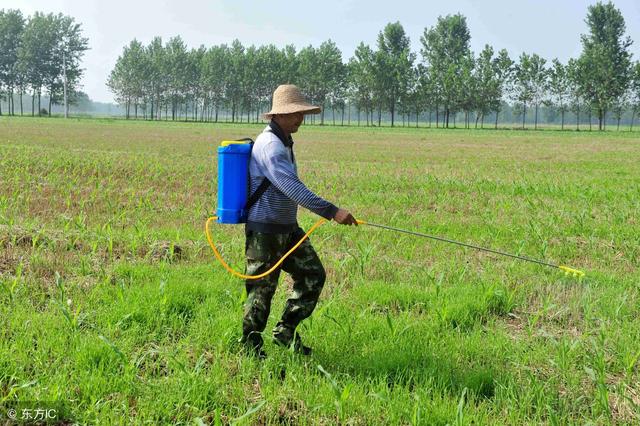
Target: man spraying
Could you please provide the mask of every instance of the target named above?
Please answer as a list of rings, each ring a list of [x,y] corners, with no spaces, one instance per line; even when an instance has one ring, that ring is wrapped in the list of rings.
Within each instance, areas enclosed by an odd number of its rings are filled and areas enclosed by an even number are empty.
[[[357,225],[356,219],[346,210],[337,207],[309,190],[298,177],[291,134],[296,133],[302,123],[305,114],[318,114],[321,108],[308,104],[296,85],[281,85],[274,91],[272,109],[263,116],[272,121],[257,138],[254,144],[249,165],[250,177],[250,192],[248,217],[246,225],[246,275],[256,275],[268,270],[305,235],[297,222],[297,206],[302,206],[325,218],[346,225]],[[325,271],[319,258],[308,238],[284,261],[281,267],[262,279],[246,281],[247,298],[244,313],[242,342],[249,351],[261,358],[265,357],[262,334],[266,325],[281,269],[290,274],[293,280],[293,293],[287,301],[282,317],[273,330],[274,343],[287,347],[292,347],[296,352],[306,355],[311,354],[311,348],[304,345],[296,329],[299,323],[313,312],[326,279]]]

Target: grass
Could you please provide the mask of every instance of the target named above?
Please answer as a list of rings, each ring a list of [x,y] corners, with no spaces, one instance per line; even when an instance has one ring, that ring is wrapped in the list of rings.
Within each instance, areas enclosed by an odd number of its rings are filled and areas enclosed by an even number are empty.
[[[51,401],[68,422],[111,424],[224,424],[231,423],[338,424],[498,424],[551,423],[634,424],[640,417],[640,168],[640,133],[470,130],[304,127],[295,140],[300,173],[310,188],[365,220],[438,235],[572,266],[588,272],[581,282],[558,271],[445,244],[371,228],[325,225],[312,238],[329,276],[315,314],[301,325],[301,333],[315,352],[305,359],[267,343],[268,360],[260,362],[241,354],[238,346],[244,286],[216,264],[203,235],[203,222],[215,209],[215,147],[221,139],[256,135],[262,126],[248,125],[0,118],[0,405],[9,406],[19,401]],[[242,270],[244,236],[241,226],[220,226],[213,229],[224,257]],[[276,294],[268,331],[283,308],[288,278]],[[307,229],[317,218],[301,210],[299,220]]]

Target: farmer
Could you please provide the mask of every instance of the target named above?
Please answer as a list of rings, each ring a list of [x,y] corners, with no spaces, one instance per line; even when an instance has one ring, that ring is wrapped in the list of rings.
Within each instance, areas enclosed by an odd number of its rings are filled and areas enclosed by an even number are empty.
[[[309,190],[298,177],[291,135],[299,130],[305,114],[318,114],[321,108],[308,104],[296,85],[281,85],[274,91],[272,109],[263,117],[271,120],[269,124],[257,138],[252,151],[249,169],[251,178],[248,219],[246,226],[246,275],[257,275],[271,268],[305,233],[297,224],[297,207],[300,205],[325,218],[346,225],[357,225],[355,218],[346,210],[337,207]],[[308,238],[284,261],[281,267],[264,278],[246,281],[247,298],[244,311],[242,344],[253,354],[264,359],[262,332],[265,328],[270,311],[271,301],[276,289],[281,269],[289,273],[293,280],[293,293],[287,301],[282,317],[273,330],[274,343],[291,348],[304,355],[311,354],[311,348],[303,345],[299,334],[295,332],[299,323],[313,312],[327,276],[321,262]]]

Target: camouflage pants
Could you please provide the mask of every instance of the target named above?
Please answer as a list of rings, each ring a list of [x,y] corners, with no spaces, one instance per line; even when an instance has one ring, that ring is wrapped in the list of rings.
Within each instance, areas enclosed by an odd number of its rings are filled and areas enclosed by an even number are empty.
[[[286,259],[280,267],[266,277],[256,280],[246,280],[247,299],[245,305],[243,324],[243,341],[255,348],[260,348],[263,343],[261,334],[265,329],[271,306],[271,301],[276,289],[281,269],[290,274],[293,279],[293,292],[288,299],[281,319],[276,325],[273,331],[274,338],[280,343],[287,345],[292,342],[295,329],[302,320],[310,316],[316,305],[326,278],[325,271],[308,238]],[[250,231],[246,232],[246,274],[257,275],[269,269],[303,237],[304,231],[300,227],[296,231],[286,234],[269,234]]]

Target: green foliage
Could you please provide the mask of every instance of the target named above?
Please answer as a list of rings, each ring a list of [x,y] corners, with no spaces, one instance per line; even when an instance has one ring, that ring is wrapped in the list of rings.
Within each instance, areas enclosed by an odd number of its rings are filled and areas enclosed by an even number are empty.
[[[599,128],[603,129],[607,111],[611,108],[614,101],[622,96],[627,89],[631,73],[631,53],[629,49],[632,43],[630,37],[624,37],[625,29],[625,23],[621,12],[611,2],[604,4],[599,2],[589,7],[586,22],[589,28],[589,33],[581,37],[583,48],[578,64],[581,91],[586,100],[597,113],[599,121]]]
[[[421,41],[422,45],[421,54],[430,74],[430,79],[437,87],[437,91],[433,94],[437,99],[436,103],[443,106],[445,127],[449,127],[449,116],[461,108],[465,70],[472,68],[472,54],[470,48],[470,34],[465,17],[459,14],[438,18],[437,24],[432,28],[425,28]]]
[[[82,36],[81,26],[71,17],[60,14],[55,15],[51,13],[47,14],[36,12],[27,22],[17,41],[17,59],[18,63],[13,69],[11,78],[22,83],[18,84],[21,94],[29,86],[39,99],[44,88],[48,91],[50,105],[60,103],[62,99],[63,84],[66,77],[68,92],[74,92],[81,78],[83,71],[80,65],[81,59],[88,47],[88,40]],[[9,37],[16,37],[18,34],[0,34]]]

